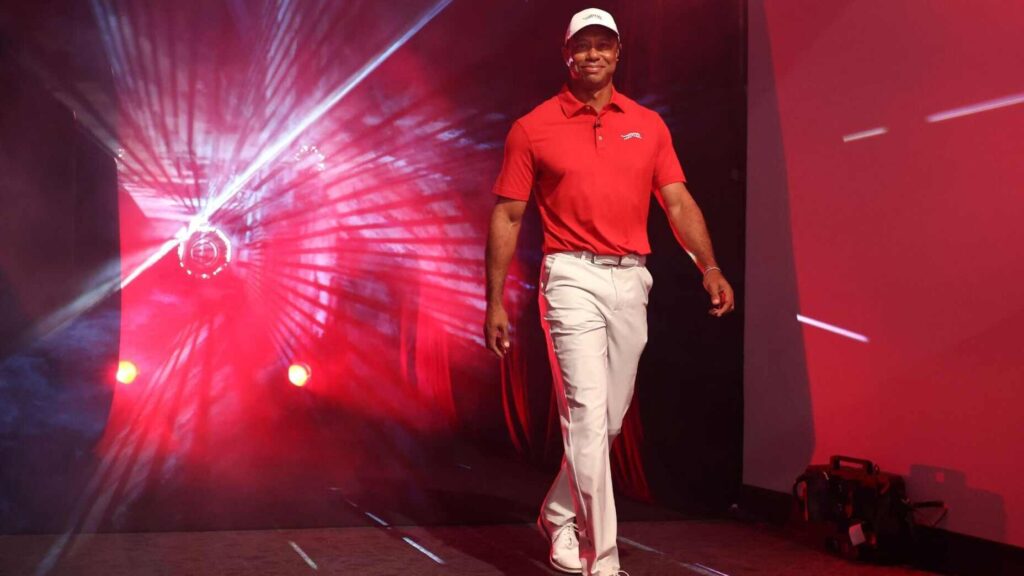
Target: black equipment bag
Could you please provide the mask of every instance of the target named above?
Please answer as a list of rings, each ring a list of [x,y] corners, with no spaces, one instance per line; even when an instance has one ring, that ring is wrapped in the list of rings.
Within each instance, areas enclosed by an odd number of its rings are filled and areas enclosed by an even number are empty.
[[[906,487],[902,477],[881,472],[875,464],[869,460],[836,455],[832,457],[828,465],[811,465],[794,483],[793,492],[804,519],[808,523],[828,526],[827,548],[846,558],[878,562],[900,562],[908,559],[913,543],[911,511],[915,508],[936,503],[923,503],[915,507],[907,497]]]

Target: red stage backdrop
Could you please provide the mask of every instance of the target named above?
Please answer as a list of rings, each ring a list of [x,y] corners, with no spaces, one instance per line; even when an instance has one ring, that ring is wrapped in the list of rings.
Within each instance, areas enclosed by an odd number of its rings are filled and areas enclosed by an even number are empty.
[[[117,89],[116,141],[121,195],[122,310],[121,357],[139,367],[138,381],[117,387],[102,449],[107,485],[152,476],[159,465],[188,476],[189,468],[211,470],[222,484],[241,488],[276,482],[257,478],[248,460],[280,460],[298,440],[337,464],[332,477],[365,482],[368,466],[389,479],[410,476],[405,461],[371,463],[371,454],[340,459],[308,432],[280,437],[280,424],[309,402],[332,405],[359,418],[401,427],[412,444],[469,433],[539,461],[560,445],[554,410],[540,413],[532,426],[526,364],[543,360],[517,353],[503,372],[482,346],[483,246],[505,131],[525,104],[487,95],[488,85],[467,79],[476,58],[496,48],[483,42],[486,29],[500,30],[490,40],[516,45],[498,10],[450,7],[451,0],[417,0],[405,2],[262,5],[203,4],[186,8],[170,2],[130,11],[115,3],[98,2],[95,9]],[[624,492],[649,500],[640,451],[640,427],[635,410],[616,455],[616,475]],[[523,309],[536,296],[533,262],[513,267],[508,294],[516,320],[536,322]],[[291,386],[285,374],[293,363],[312,374],[301,388]],[[449,43],[444,36],[471,23],[480,24]]]
[[[952,2],[870,0],[831,2],[769,0],[751,3],[748,240],[748,309],[745,342],[745,483],[786,492],[803,466],[838,453],[874,459],[885,469],[908,476],[913,499],[943,499],[950,505],[949,530],[1024,546],[1024,462],[1018,455],[1023,441],[1024,335],[1024,260],[1017,255],[1024,243],[1024,163],[1019,160],[1024,131],[1024,53],[1021,49],[1024,5],[1014,1]]]
[[[453,0],[344,1],[44,0],[0,14],[0,35],[18,49],[0,52],[0,75],[23,88],[5,98],[4,134],[30,134],[15,153],[0,154],[8,186],[0,189],[20,221],[2,236],[15,251],[0,258],[0,309],[26,318],[0,324],[0,333],[28,334],[10,359],[0,355],[0,403],[30,415],[0,422],[0,530],[175,530],[366,523],[356,504],[394,512],[397,523],[531,520],[560,459],[561,440],[536,302],[540,233],[536,209],[529,210],[507,287],[508,309],[514,320],[513,353],[502,365],[483,348],[484,244],[505,137],[514,120],[557,91],[567,77],[559,52],[566,23],[586,3]],[[708,318],[699,273],[676,243],[660,210],[652,210],[651,231],[655,285],[650,304],[650,341],[640,368],[638,393],[612,456],[617,489],[636,500],[724,511],[740,486],[740,321]],[[663,115],[714,234],[720,261],[742,294],[743,25],[741,0],[638,3],[612,0],[597,3],[615,14],[626,45],[615,82],[622,91]],[[65,184],[88,177],[92,194],[65,194]],[[61,453],[36,449],[53,444],[78,456],[72,475]],[[102,311],[102,329],[81,329]],[[91,404],[65,390],[73,380]],[[64,281],[72,264],[82,282]],[[90,206],[91,198],[107,199],[103,211]],[[102,376],[92,365],[112,364]]]

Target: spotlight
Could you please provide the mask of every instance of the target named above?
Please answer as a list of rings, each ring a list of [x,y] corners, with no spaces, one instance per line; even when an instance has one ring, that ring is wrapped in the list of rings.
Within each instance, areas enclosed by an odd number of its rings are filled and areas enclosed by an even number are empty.
[[[204,225],[199,227],[178,245],[179,264],[187,274],[198,277],[205,280],[211,278],[221,272],[231,260],[232,254],[231,244],[227,236],[219,230],[209,225]]]
[[[294,385],[298,387],[302,387],[306,385],[311,376],[311,368],[306,364],[295,363],[289,366],[288,371],[288,380]]]
[[[119,362],[115,377],[117,381],[125,385],[131,384],[138,377],[138,368],[132,361],[123,360]]]

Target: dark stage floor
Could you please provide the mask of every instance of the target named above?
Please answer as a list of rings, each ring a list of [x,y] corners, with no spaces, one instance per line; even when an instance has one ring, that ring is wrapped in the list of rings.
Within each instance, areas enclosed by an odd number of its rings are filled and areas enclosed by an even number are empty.
[[[286,575],[323,574],[396,575],[401,574],[436,575],[558,574],[546,566],[546,545],[532,525],[520,524],[465,526],[379,526],[292,530],[146,533],[82,535],[69,544],[47,574],[84,576],[157,575]],[[633,575],[739,576],[748,575],[895,575],[928,574],[920,571],[896,567],[879,567],[850,563],[792,541],[771,528],[732,521],[699,521],[624,522],[621,527],[620,546],[623,567]],[[0,573],[11,576],[40,574],[39,568],[60,545],[57,535],[0,536]]]
[[[455,437],[432,437],[391,421],[352,413],[320,418],[313,416],[275,425],[276,436],[256,428],[239,437],[232,450],[218,450],[216,458],[193,453],[187,465],[148,456],[134,443],[112,451],[69,480],[42,491],[52,502],[48,523],[29,523],[0,537],[0,576],[42,576],[354,574],[366,575],[497,574],[557,574],[548,568],[546,544],[532,523],[554,473]],[[618,497],[623,567],[632,575],[779,575],[924,574],[910,570],[852,564],[805,545],[768,526],[732,520],[688,516],[671,509]],[[76,490],[57,490],[62,486],[87,486]],[[69,529],[73,538],[59,535]]]

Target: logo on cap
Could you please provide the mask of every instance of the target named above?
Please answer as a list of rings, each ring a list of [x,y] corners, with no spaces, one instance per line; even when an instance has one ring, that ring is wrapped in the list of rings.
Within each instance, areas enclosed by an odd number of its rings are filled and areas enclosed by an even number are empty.
[[[615,21],[611,14],[602,10],[594,8],[589,8],[576,13],[573,16],[566,31],[565,40],[567,43],[569,39],[583,28],[589,25],[595,25],[602,26],[612,31],[618,36],[619,34]]]

